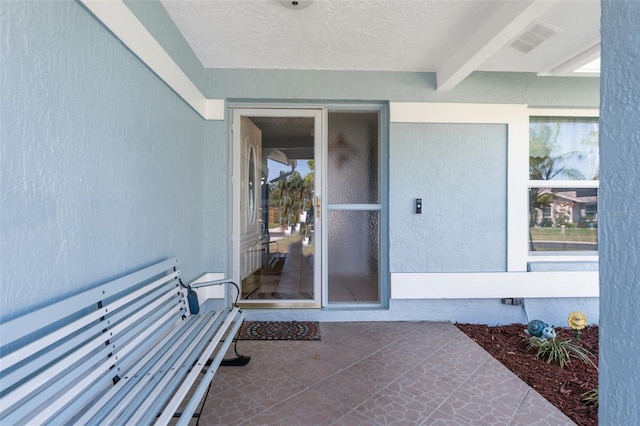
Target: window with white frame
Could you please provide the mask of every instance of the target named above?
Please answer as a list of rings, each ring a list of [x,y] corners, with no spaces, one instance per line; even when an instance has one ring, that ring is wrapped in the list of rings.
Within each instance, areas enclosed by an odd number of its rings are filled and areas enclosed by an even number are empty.
[[[597,233],[598,221],[599,155],[598,151],[599,129],[598,117],[576,117],[531,115],[529,124],[529,254],[597,255],[598,246]]]

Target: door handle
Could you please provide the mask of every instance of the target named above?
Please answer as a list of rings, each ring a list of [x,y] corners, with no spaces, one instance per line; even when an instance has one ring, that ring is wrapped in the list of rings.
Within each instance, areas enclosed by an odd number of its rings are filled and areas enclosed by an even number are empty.
[[[317,195],[316,197],[316,217],[319,218],[320,218],[321,214],[321,204],[320,199]]]

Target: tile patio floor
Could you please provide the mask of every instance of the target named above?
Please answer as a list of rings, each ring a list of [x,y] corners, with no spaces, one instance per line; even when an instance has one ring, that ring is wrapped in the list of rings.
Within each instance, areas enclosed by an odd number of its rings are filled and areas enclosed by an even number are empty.
[[[238,352],[252,356],[251,362],[246,367],[219,367],[199,421],[200,425],[445,425],[567,425],[574,423],[450,323],[426,322],[364,322],[360,323],[320,323],[321,341],[239,341]]]

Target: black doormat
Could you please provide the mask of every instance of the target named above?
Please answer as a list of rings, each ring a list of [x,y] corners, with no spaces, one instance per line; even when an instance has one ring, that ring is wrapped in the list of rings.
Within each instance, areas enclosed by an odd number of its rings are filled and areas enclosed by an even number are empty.
[[[319,322],[314,322],[304,321],[300,322],[296,321],[245,321],[238,333],[238,340],[321,340],[319,326]]]

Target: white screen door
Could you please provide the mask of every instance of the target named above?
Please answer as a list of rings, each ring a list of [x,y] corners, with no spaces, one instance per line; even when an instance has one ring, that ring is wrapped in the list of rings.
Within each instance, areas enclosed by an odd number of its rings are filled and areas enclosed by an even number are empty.
[[[231,175],[233,204],[232,223],[232,264],[233,278],[241,286],[241,305],[260,307],[319,307],[321,302],[321,254],[322,231],[319,200],[322,182],[322,161],[320,148],[322,139],[321,110],[297,109],[234,109],[232,127],[233,166]]]

